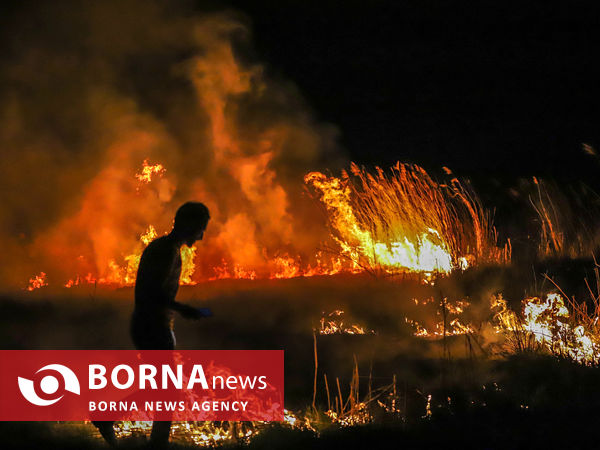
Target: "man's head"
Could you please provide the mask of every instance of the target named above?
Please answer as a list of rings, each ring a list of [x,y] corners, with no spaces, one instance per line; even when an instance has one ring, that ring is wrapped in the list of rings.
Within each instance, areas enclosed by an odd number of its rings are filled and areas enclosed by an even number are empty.
[[[174,221],[174,233],[184,241],[184,243],[190,246],[197,240],[201,240],[208,223],[210,216],[208,209],[203,203],[197,202],[188,202],[184,204],[177,210]]]

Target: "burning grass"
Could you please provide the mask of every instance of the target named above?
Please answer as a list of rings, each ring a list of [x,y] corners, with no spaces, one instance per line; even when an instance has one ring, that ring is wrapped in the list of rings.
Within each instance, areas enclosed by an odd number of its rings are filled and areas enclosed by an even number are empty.
[[[353,164],[339,176],[307,171],[322,159],[321,149],[333,148],[332,132],[314,124],[294,93],[269,79],[259,65],[237,56],[249,34],[244,25],[226,14],[208,14],[175,22],[163,14],[146,16],[154,7],[137,11],[150,20],[153,48],[174,52],[160,78],[167,110],[122,87],[136,85],[136,79],[120,79],[126,68],[116,65],[106,81],[79,74],[43,86],[71,85],[85,110],[69,109],[63,134],[60,120],[40,121],[41,129],[27,118],[61,117],[65,103],[60,95],[56,108],[21,114],[24,121],[8,121],[14,156],[6,192],[29,191],[7,203],[5,247],[19,269],[10,268],[3,280],[17,278],[22,297],[3,299],[0,333],[3,348],[131,348],[128,332],[136,272],[143,249],[153,239],[169,231],[175,208],[188,199],[205,201],[213,215],[202,247],[183,247],[180,300],[210,305],[216,316],[203,324],[177,324],[177,334],[182,348],[284,348],[286,352],[286,400],[290,409],[279,432],[311,435],[297,446],[310,449],[320,435],[321,447],[370,448],[390,437],[406,446],[449,446],[449,436],[465,447],[465,434],[476,447],[520,447],[512,435],[520,433],[530,443],[531,435],[569,434],[569,449],[583,433],[564,433],[564,429],[594,427],[598,408],[599,296],[592,296],[591,310],[560,292],[526,297],[519,312],[512,312],[502,297],[494,297],[490,315],[489,292],[506,292],[513,279],[489,282],[480,272],[486,265],[499,266],[511,261],[511,242],[499,242],[491,216],[470,186],[446,170],[447,180],[438,181],[418,165],[397,163],[392,169],[371,171]],[[582,206],[537,179],[529,198],[539,224],[539,257],[587,256],[599,248],[597,203],[576,198]],[[234,443],[271,449],[276,427],[257,422],[246,423],[177,423],[172,433],[184,443],[206,446]],[[23,448],[66,445],[43,425],[28,424],[2,436],[19,440]],[[106,67],[94,54],[104,52],[103,37],[96,36],[84,61],[61,48],[61,58],[86,67]],[[322,224],[301,196],[300,176],[326,213]],[[120,423],[118,433],[125,438],[148,432],[148,423]],[[115,53],[114,61],[143,61],[154,52],[143,49]],[[490,327],[509,357],[494,359],[484,331]],[[46,87],[23,99],[15,90],[14,105],[47,105],[34,97]],[[476,281],[467,289],[457,278],[463,273]],[[81,134],[81,147],[61,137]],[[105,21],[122,15],[121,8],[107,12]],[[531,410],[543,419],[531,425]],[[369,428],[390,422],[392,430]],[[530,267],[517,267],[513,270],[528,274]]]
[[[341,178],[327,176],[319,172],[312,172],[305,176],[305,182],[314,189],[327,210],[329,222],[335,240],[339,245],[343,254],[357,266],[369,271],[389,273],[404,271],[448,273],[454,269],[464,269],[471,265],[491,262],[504,263],[510,259],[510,247],[498,248],[494,229],[489,214],[485,212],[474,192],[467,188],[455,177],[447,184],[436,183],[420,166],[398,163],[387,173],[378,167],[374,175],[352,163],[350,172],[343,171]]]
[[[327,314],[324,313],[320,320],[320,326],[318,331],[320,335],[341,334],[354,334],[363,335],[369,333],[375,333],[375,330],[369,330],[359,324],[346,322],[344,318],[345,311],[337,309]]]
[[[546,354],[584,366],[597,367],[600,355],[600,297],[592,295],[593,311],[589,314],[586,305],[557,292],[525,298],[520,314],[512,311],[500,294],[493,297],[491,307],[482,304],[483,293],[493,288],[484,282],[476,289],[463,289],[461,277],[492,267],[501,267],[510,261],[510,243],[499,247],[491,217],[472,190],[453,176],[447,183],[439,183],[418,166],[399,163],[388,172],[377,168],[373,174],[353,164],[340,178],[313,171],[305,176],[305,182],[324,207],[330,230],[329,239],[333,246],[312,249],[310,259],[261,248],[260,257],[241,263],[226,257],[210,243],[200,252],[194,247],[182,247],[183,268],[180,282],[191,290],[196,283],[211,281],[202,285],[203,299],[224,295],[227,303],[236,298],[225,319],[207,325],[217,337],[222,328],[235,328],[233,347],[252,345],[272,346],[273,341],[300,354],[299,345],[314,345],[314,372],[310,378],[306,358],[291,362],[294,409],[286,410],[285,422],[278,428],[320,436],[333,429],[365,427],[388,422],[400,426],[434,420],[436,416],[488,407],[471,381],[457,392],[449,388],[449,370],[455,357],[483,367],[495,358],[499,346],[505,355]],[[140,230],[138,241],[104,266],[80,274],[64,283],[77,296],[93,284],[93,299],[98,289],[133,286],[142,250],[161,233],[152,223]],[[179,444],[196,446],[251,445],[278,427],[267,423],[176,422],[171,435]],[[563,252],[566,247],[558,225],[556,208],[550,208],[540,191],[536,208],[542,223],[541,241],[549,244],[544,252]],[[298,289],[285,288],[266,303],[273,322],[262,324],[263,331],[246,331],[246,324],[258,320],[248,308],[248,304],[263,304],[262,293],[278,283],[296,283]],[[166,167],[146,161],[130,181],[139,195],[161,182],[168,182]],[[117,435],[124,440],[143,442],[150,429],[150,422],[122,422],[117,424]],[[429,361],[431,372],[425,376],[413,367],[403,372],[404,390],[400,392],[397,374],[399,356]],[[52,281],[45,271],[31,278],[25,290],[40,296]],[[200,348],[223,347],[223,336],[212,341],[203,333]],[[352,353],[351,378],[342,372],[348,367],[337,353]],[[118,326],[111,322],[112,306],[103,329],[127,329],[122,316]],[[198,344],[198,332],[183,328],[183,341]],[[111,339],[123,346],[127,331],[102,339],[102,347]],[[306,379],[312,379],[312,404],[306,407],[307,392]],[[527,411],[532,401],[520,394],[518,408]],[[235,280],[246,280],[246,294],[242,294]],[[383,361],[372,362],[376,351],[386,355]],[[325,351],[326,358],[317,359],[317,347]],[[232,310],[246,312],[243,317],[230,316]],[[471,366],[469,377],[482,382]],[[490,344],[486,331],[493,329],[495,336]],[[304,318],[306,306],[313,304],[308,318]],[[219,304],[210,305],[219,318]],[[359,360],[362,368],[369,362],[369,371],[359,371]],[[366,283],[355,292],[351,286]],[[316,276],[313,289],[308,279]],[[239,304],[237,297],[249,297]],[[99,258],[81,257],[88,262]],[[500,293],[506,283],[497,285]],[[113,291],[118,298],[126,294]],[[89,329],[84,332],[89,344]]]
[[[361,400],[359,396],[360,381],[358,364],[355,357],[354,366],[347,396],[344,396],[339,377],[335,377],[335,385],[331,394],[330,392],[327,375],[323,373],[327,398],[327,408],[321,410],[314,404],[303,412],[292,412],[284,409],[284,421],[277,426],[288,429],[306,431],[318,436],[322,431],[332,427],[341,428],[361,426],[373,423],[377,412],[398,419],[402,411],[396,406],[400,403],[397,393],[395,376],[392,384],[372,390],[370,382],[365,398]],[[177,442],[186,443],[204,447],[212,447],[227,444],[248,444],[259,435],[274,428],[273,424],[259,421],[243,422],[174,422],[171,431],[171,439]],[[133,439],[139,442],[146,441],[152,427],[152,422],[125,422],[115,422],[115,433],[118,438],[125,441]],[[318,367],[315,336],[315,374]],[[313,397],[317,396],[315,390]]]
[[[522,302],[522,314],[519,315],[509,309],[501,295],[492,297],[491,307],[495,314],[494,318],[496,330],[506,336],[504,348],[514,352],[521,352],[542,351],[561,358],[566,358],[585,365],[597,366],[600,361],[600,336],[597,325],[599,317],[596,312],[591,316],[578,304],[571,302],[576,308],[575,314],[571,314],[562,296],[557,293],[550,293],[542,297],[525,298]]]
[[[543,359],[550,351],[551,338],[536,346],[539,352],[512,352],[499,359],[481,350],[465,351],[465,340],[477,341],[483,331],[476,319],[487,320],[483,313],[486,288],[468,294],[457,287],[452,292],[450,278],[438,279],[433,287],[411,280],[374,279],[365,275],[278,280],[228,280],[181,288],[184,301],[200,296],[216,314],[199,329],[195,324],[183,322],[176,324],[178,339],[186,348],[259,348],[276,343],[286,350],[286,421],[280,425],[255,422],[240,424],[216,422],[174,424],[172,440],[179,446],[214,446],[229,445],[260,448],[266,441],[272,447],[294,448],[297,439],[309,446],[322,445],[327,442],[342,442],[354,433],[366,433],[374,441],[383,433],[390,439],[405,439],[423,442],[446,429],[444,423],[452,423],[455,430],[465,421],[486,428],[491,423],[505,423],[512,431],[519,425],[508,420],[512,417],[529,420],[555,408],[548,397],[539,394],[540,383],[555,392],[562,377],[597,378],[595,368],[557,358]],[[29,300],[3,304],[10,321],[1,327],[6,345],[30,348],[72,348],[74,336],[78,336],[75,346],[83,348],[105,347],[128,348],[127,327],[129,308],[123,298],[129,298],[132,289],[114,291],[98,288],[94,300],[78,298],[49,302],[40,297],[44,290],[21,294]],[[552,317],[563,319],[557,297],[541,297],[539,302],[531,301],[531,315],[521,316],[517,313],[498,316],[506,319],[498,338],[509,339],[517,322],[535,324]],[[145,441],[150,426],[145,423],[119,423],[117,431],[127,445]],[[366,329],[377,328],[377,334],[319,333],[321,318],[326,328],[330,319],[342,330],[358,324]],[[584,392],[571,392],[568,386],[560,386],[562,397],[573,394],[569,408],[588,408],[581,399]],[[449,333],[449,325],[455,317],[474,328],[465,335]],[[428,327],[428,339],[413,335],[416,331],[403,320],[409,316]],[[597,404],[589,381],[583,381],[588,405]],[[442,322],[445,307],[447,334],[435,335],[434,324]],[[573,331],[577,325],[570,322],[578,313],[571,313],[567,322]],[[533,306],[544,306],[545,312],[537,313]],[[530,373],[531,380],[523,382],[523,373]],[[84,293],[81,286],[69,294]],[[284,440],[278,445],[273,442],[279,435]],[[573,366],[595,372],[579,372]],[[481,443],[490,437],[482,432]],[[98,340],[109,329],[111,335]],[[94,431],[90,424],[86,433]]]
[[[500,264],[510,260],[510,247],[496,247],[496,237],[490,215],[484,210],[474,192],[452,177],[448,184],[436,183],[421,167],[399,163],[386,174],[379,167],[373,175],[353,164],[349,173],[344,171],[341,178],[329,177],[316,171],[305,175],[305,183],[314,190],[325,207],[332,235],[323,237],[323,243],[331,237],[337,248],[328,248],[327,252],[317,248],[308,251],[308,257],[293,256],[286,252],[271,252],[264,248],[260,251],[261,255],[244,263],[231,262],[216,250],[214,240],[208,239],[203,249],[201,263],[197,259],[197,246],[182,248],[182,284],[194,284],[201,281],[224,279],[290,278],[365,272],[392,274],[412,272],[423,275],[425,279],[433,274],[447,274],[456,269],[463,270],[470,266],[489,263]],[[82,267],[89,267],[91,261],[97,261],[92,271],[82,272],[62,284],[66,287],[89,283],[119,287],[133,285],[142,251],[159,233],[153,224],[148,224],[133,248],[122,247],[118,256],[98,258],[98,253],[108,254],[101,248],[105,241],[94,247],[94,254],[80,255],[77,259]],[[168,183],[165,166],[158,163],[151,165],[145,159],[141,168],[128,182],[135,185],[135,196],[147,195],[146,190],[159,188],[155,183]],[[37,289],[47,285],[46,272],[31,279],[27,289]],[[69,261],[57,260],[54,264],[59,267]],[[115,244],[113,237],[105,242]],[[206,258],[205,254],[211,255],[217,259]]]
[[[461,300],[452,301],[444,297],[438,302],[433,298],[423,300],[413,299],[416,305],[434,305],[434,312],[429,314],[429,317],[436,317],[433,328],[428,328],[417,321],[406,317],[405,321],[415,329],[414,335],[421,338],[436,339],[445,338],[449,336],[469,335],[475,333],[474,325],[465,321],[463,314],[470,305],[469,301]]]

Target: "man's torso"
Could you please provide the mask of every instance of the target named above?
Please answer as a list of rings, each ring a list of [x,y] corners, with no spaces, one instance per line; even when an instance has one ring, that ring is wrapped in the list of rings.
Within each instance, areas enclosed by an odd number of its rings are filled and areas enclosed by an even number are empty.
[[[145,249],[140,259],[135,288],[135,300],[134,321],[143,321],[146,329],[172,327],[172,313],[169,306],[175,299],[178,290],[182,264],[179,247],[173,243],[170,237],[166,236],[155,240]]]

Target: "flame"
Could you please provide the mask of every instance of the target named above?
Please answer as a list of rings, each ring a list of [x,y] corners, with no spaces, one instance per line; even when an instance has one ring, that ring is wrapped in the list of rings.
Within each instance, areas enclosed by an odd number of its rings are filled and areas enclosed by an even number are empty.
[[[351,412],[340,413],[331,409],[326,411],[325,415],[329,417],[332,423],[338,424],[343,427],[352,427],[371,423],[373,419],[367,408],[367,404],[364,402],[359,402],[354,405]]]
[[[470,303],[465,300],[452,301],[445,299],[441,302],[436,302],[434,298],[431,298],[420,301],[417,299],[413,299],[416,305],[420,303],[424,305],[431,304],[436,304],[436,316],[442,316],[442,319],[438,320],[431,329],[414,320],[405,317],[405,322],[412,326],[415,330],[414,335],[418,337],[433,339],[437,339],[452,336],[471,334],[475,333],[475,328],[473,324],[468,323],[461,317],[466,310],[470,307]]]
[[[144,233],[139,236],[139,243],[135,251],[123,257],[126,264],[121,266],[113,260],[109,261],[108,275],[97,279],[90,273],[84,278],[78,276],[73,279],[68,280],[64,286],[68,288],[79,285],[84,281],[87,283],[97,283],[109,285],[128,286],[135,284],[136,278],[141,256],[144,249],[148,244],[158,237],[156,230],[153,225],[149,225]],[[185,246],[181,248],[182,266],[182,271],[180,279],[180,283],[190,285],[195,283],[191,278],[194,272],[195,266],[193,261],[196,251],[195,246],[189,247]]]
[[[156,229],[151,223],[140,236],[135,248],[128,254],[124,255],[122,264],[117,263],[114,259],[110,259],[103,271],[107,274],[100,277],[96,277],[89,273],[84,277],[78,275],[74,278],[67,281],[64,286],[68,288],[80,285],[84,281],[87,283],[97,283],[106,285],[127,286],[134,285],[141,256],[143,251],[148,244],[158,237]],[[195,246],[189,247],[185,246],[181,248],[182,267],[182,271],[180,279],[180,284],[196,284],[192,279],[195,269],[194,259],[196,252]],[[152,179],[153,174],[158,174],[161,178],[166,171],[162,164],[149,165],[147,158],[143,162],[141,171],[133,176],[143,183],[149,183]]]
[[[173,439],[180,441],[187,442],[204,447],[212,447],[227,442],[245,441],[257,435],[265,425],[261,426],[262,422],[243,422],[238,424],[234,422],[207,422],[173,422],[171,429],[171,435]],[[133,436],[149,434],[152,428],[152,421],[122,421],[115,423],[114,427],[115,431],[115,435],[118,439],[129,438]]]
[[[106,275],[100,276],[94,276],[90,271],[85,275],[80,274],[64,283],[65,287],[69,288],[86,283],[120,286],[129,286],[134,284],[142,252],[149,243],[158,237],[156,229],[151,223],[140,236],[138,241],[130,252],[122,257],[123,263],[119,264],[115,259],[109,259],[103,271]],[[272,258],[266,263],[269,267],[266,277],[275,279],[337,274],[343,271],[358,271],[354,265],[345,264],[340,257],[334,256],[326,257],[318,250],[315,254],[315,264],[303,266],[299,257],[295,258],[286,254]],[[211,270],[214,274],[203,277],[207,281],[226,279],[246,279],[253,280],[259,277],[256,270],[235,263],[231,268],[226,260],[222,259],[219,264],[213,266]],[[181,249],[182,265],[180,284],[195,285],[197,277],[195,259],[197,250],[196,246],[188,247],[184,245]],[[134,174],[136,178],[151,181],[143,175],[147,173],[149,178],[154,173],[163,174],[166,170],[162,164],[150,166],[145,159],[141,173]],[[81,260],[86,259],[80,255]]]
[[[171,436],[174,440],[190,443],[201,446],[213,447],[225,443],[238,443],[247,442],[262,432],[262,430],[270,426],[269,422],[257,420],[244,422],[204,421],[177,421],[177,414],[175,414],[173,423],[170,430]],[[126,421],[114,422],[115,436],[120,439],[134,437],[138,435],[146,435],[150,433],[152,426],[152,421]],[[289,411],[284,409],[284,426],[295,429],[308,429],[314,431],[308,418],[301,419]],[[227,378],[231,373],[229,368],[216,366],[211,363],[207,371],[214,371],[214,374]],[[258,403],[252,412],[260,416],[261,402],[250,401],[251,405]],[[243,398],[252,400],[254,395],[250,393],[241,393]],[[187,393],[191,396],[188,401],[199,400],[196,393]]]
[[[209,278],[209,281],[219,280],[226,279],[248,279],[253,280],[257,278],[256,272],[251,270],[247,270],[238,265],[234,265],[233,269],[234,270],[230,271],[227,263],[225,260],[222,260],[220,265],[213,268],[215,275]]]
[[[407,318],[404,318],[406,322],[415,328],[414,336],[430,339],[437,339],[450,336],[456,336],[460,335],[473,334],[475,330],[472,325],[463,323],[457,318],[450,321],[444,326],[444,322],[438,322],[433,329],[427,329],[418,322]]]
[[[191,247],[187,246],[182,247],[181,251],[182,265],[182,269],[180,279],[180,284],[193,285],[197,283],[191,279],[195,270],[195,265],[194,260],[196,253],[196,248],[193,244]]]
[[[326,228],[318,224],[307,228],[302,219],[312,212],[308,203],[298,206],[302,186],[293,183],[333,140],[329,132],[315,125],[303,107],[298,108],[297,93],[286,85],[265,77],[261,65],[239,60],[234,43],[246,37],[245,26],[226,14],[207,14],[189,23],[187,50],[176,69],[181,89],[174,92],[187,92],[188,98],[168,116],[157,114],[125,96],[93,96],[91,100],[97,101],[99,122],[93,127],[102,133],[94,147],[95,159],[79,173],[83,190],[70,197],[73,203],[60,205],[64,215],[44,229],[36,228],[29,250],[33,261],[63,285],[74,286],[89,274],[100,284],[130,285],[133,281],[137,257],[142,248],[135,239],[151,224],[159,234],[169,230],[177,207],[187,200],[203,201],[211,212],[211,219],[202,251],[194,252],[182,249],[182,258],[195,266],[182,272],[182,281],[192,283],[218,278],[271,278],[331,273],[333,264],[323,260],[323,268],[315,269],[315,253],[320,241],[327,238]],[[19,283],[39,269],[28,262]],[[90,180],[81,174],[91,174]]]
[[[363,326],[356,324],[349,324],[351,325],[344,324],[344,318],[343,320],[344,310],[335,310],[330,313],[323,316],[320,320],[320,325],[319,334],[323,335],[340,334],[353,334],[362,335],[367,334],[367,330]],[[370,329],[369,334],[375,333]]]
[[[159,175],[157,176],[162,177],[166,171],[163,165],[159,163],[152,165],[148,164],[148,160],[146,158],[143,162],[141,171],[135,174],[135,178],[139,180],[141,184],[142,183],[150,183],[154,174]]]
[[[47,275],[45,272],[41,272],[37,275],[36,275],[29,280],[29,284],[26,288],[27,291],[32,291],[36,289],[39,289],[43,287],[48,285],[47,279]]]
[[[64,283],[65,287],[70,288],[86,283],[116,286],[129,286],[134,285],[142,252],[147,245],[159,235],[154,225],[150,224],[146,228],[130,251],[121,257],[122,262],[118,262],[115,258],[108,259],[105,266],[97,268],[102,275],[94,275],[91,271],[85,274],[78,274]],[[316,251],[314,259],[315,263],[303,265],[300,257],[293,257],[288,254],[284,254],[265,260],[261,257],[261,266],[267,266],[267,270],[261,272],[261,277],[279,279],[283,278],[304,277],[323,275],[331,275],[345,271],[358,271],[354,265],[346,263],[338,256],[325,257],[321,251]],[[184,245],[181,249],[182,267],[180,283],[190,285],[196,284],[198,279],[210,280],[233,279],[248,279],[253,280],[259,278],[257,270],[252,267],[246,267],[238,263],[230,264],[223,258],[209,269],[212,274],[203,275],[198,273],[195,260],[197,251],[196,246],[188,247]],[[158,174],[162,177],[166,170],[162,164],[149,165],[146,158],[140,171],[133,176],[138,180],[149,184],[153,174]],[[83,255],[76,259],[82,262],[87,261]],[[137,190],[141,195],[145,191]]]
[[[318,249],[308,258],[281,251],[270,257],[268,250],[258,247],[253,226],[244,215],[238,215],[221,224],[217,236],[210,239],[197,259],[197,247],[181,247],[182,271],[180,283],[190,285],[202,281],[228,279],[287,278],[332,275],[344,272],[383,271],[387,273],[414,272],[422,274],[427,283],[434,274],[446,274],[455,269],[462,270],[478,262],[505,262],[509,257],[509,250],[496,248],[493,228],[475,197],[454,178],[450,185],[437,185],[421,167],[398,163],[387,176],[379,168],[375,176],[351,164],[352,177],[344,171],[342,178],[330,177],[316,171],[305,175],[305,183],[317,192],[328,213],[333,240],[340,247],[326,255]],[[89,260],[82,255],[74,262],[84,269],[63,284],[67,288],[85,283],[119,286],[134,285],[141,255],[145,247],[159,235],[154,224],[149,224],[126,253],[122,243],[120,255],[103,250],[103,258],[96,257],[96,271],[90,270]],[[154,174],[158,174],[166,187],[170,186],[162,163],[151,165],[144,159],[141,170],[132,177],[148,186]],[[105,229],[97,233],[98,249],[109,243],[116,250],[119,245],[119,238]],[[214,257],[221,254],[225,241],[236,258]],[[137,186],[135,195],[144,196],[157,187],[141,189]],[[261,172],[267,185],[274,175],[265,169]],[[262,181],[254,179],[247,183],[258,185]]]
[[[533,297],[522,300],[522,318],[510,309],[501,295],[491,297],[491,307],[494,314],[494,321],[497,332],[507,334],[509,339],[518,340],[519,348],[522,349],[523,336],[530,339],[539,346],[553,354],[567,357],[582,364],[595,365],[600,361],[600,339],[598,334],[586,324],[579,323],[570,313],[561,295],[557,293],[548,293],[545,298]]]
[[[434,271],[447,272],[451,271],[451,258],[447,250],[441,245],[432,244],[429,235],[439,236],[436,230],[430,229],[416,236],[412,242],[405,236],[390,242],[384,242],[376,240],[371,233],[360,226],[350,202],[350,186],[344,186],[340,179],[327,177],[321,173],[313,172],[306,176],[305,181],[322,192],[322,199],[331,214],[332,225],[342,237],[336,240],[340,244],[342,251],[356,261],[366,258],[370,267],[381,266],[387,268],[402,267],[417,271],[430,272]]]
[[[431,419],[432,415],[431,405],[432,395],[433,394],[428,394],[427,397],[427,401],[425,411],[425,416],[422,417],[424,418]]]
[[[260,65],[238,57],[239,41],[250,35],[243,24],[225,14],[207,14],[191,21],[184,40],[187,50],[175,53],[185,58],[172,67],[177,76],[176,101],[165,114],[159,114],[144,101],[122,94],[120,89],[86,89],[86,105],[92,105],[93,115],[80,132],[98,139],[85,139],[80,153],[94,155],[89,158],[76,158],[69,167],[56,167],[59,172],[67,169],[80,188],[59,193],[44,205],[50,223],[32,219],[31,235],[21,242],[28,257],[17,269],[19,288],[29,276],[42,270],[71,288],[88,282],[125,286],[133,284],[144,243],[135,239],[152,225],[159,236],[169,230],[176,208],[185,201],[194,200],[205,202],[211,212],[211,222],[200,251],[183,249],[184,269],[181,282],[190,284],[214,279],[233,278],[289,278],[380,270],[387,272],[409,271],[441,274],[484,262],[500,262],[507,259],[506,249],[495,248],[490,218],[473,194],[453,177],[447,185],[434,182],[420,167],[398,163],[389,175],[378,169],[373,175],[353,164],[349,174],[337,178],[306,170],[322,159],[322,150],[332,148],[335,139],[328,128],[316,124],[297,97],[297,91],[268,77]],[[301,174],[325,202],[335,236],[332,240],[324,223],[314,220],[315,212],[301,195]],[[319,254],[318,249],[332,250],[330,256]]]
[[[238,422],[219,422],[215,421],[195,422],[176,422],[171,425],[171,438],[176,441],[190,443],[204,447],[212,447],[228,443],[248,442],[271,425],[267,422],[258,421]],[[153,426],[151,421],[121,421],[114,424],[115,435],[119,439],[149,435]],[[286,428],[316,432],[310,417],[298,415],[284,408],[284,420],[281,424]]]
[[[314,409],[307,409],[304,413],[296,412],[284,409],[284,418],[281,427],[314,433],[318,435],[320,430],[334,425],[344,427],[368,424],[374,421],[372,406],[395,416],[402,412],[397,406],[399,399],[396,387],[396,376],[391,384],[369,391],[363,400],[359,400],[359,374],[358,365],[355,358],[355,364],[347,396],[343,396],[339,378],[335,380],[338,393],[330,392],[326,373],[324,376],[328,402],[327,409],[320,413]],[[193,422],[178,422],[175,417],[170,431],[172,441],[190,443],[201,446],[210,447],[226,444],[247,444],[264,430],[272,427],[272,423],[262,421],[232,422],[213,421]],[[147,441],[146,436],[151,432],[152,421],[121,421],[114,423],[115,436],[119,439],[141,436],[143,441]],[[100,435],[96,431],[96,438],[101,439]]]
[[[314,189],[328,212],[330,225],[343,254],[360,266],[389,273],[400,270],[429,273],[447,273],[456,268],[464,269],[474,260],[501,262],[508,260],[508,248],[500,249],[495,246],[495,235],[487,215],[481,207],[478,200],[455,179],[448,185],[441,185],[433,181],[425,171],[418,166],[398,163],[387,176],[379,167],[375,176],[355,165],[351,164],[351,175],[344,171],[341,178],[329,176],[319,172],[311,172],[305,176],[305,183]]]

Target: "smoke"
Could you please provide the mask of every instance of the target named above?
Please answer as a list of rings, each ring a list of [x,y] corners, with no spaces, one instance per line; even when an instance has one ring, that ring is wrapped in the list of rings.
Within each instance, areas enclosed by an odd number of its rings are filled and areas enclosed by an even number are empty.
[[[90,272],[104,278],[137,247],[139,237],[151,223],[161,233],[169,231],[176,208],[186,200],[204,201],[211,211],[212,220],[196,260],[198,277],[209,277],[212,266],[222,263],[267,272],[270,258],[285,254],[309,258],[324,235],[319,225],[305,219],[316,212],[302,194],[302,177],[308,170],[338,163],[335,127],[316,123],[293,84],[270,76],[268,68],[256,62],[248,20],[235,11],[200,12],[185,3],[129,0],[102,2],[52,2],[16,7],[4,17],[3,38],[7,57],[0,62],[0,149],[3,158],[0,167],[0,244],[5,251],[0,270],[0,281],[4,287],[22,287],[33,273],[47,271],[50,282],[60,282]],[[134,176],[144,161],[163,164],[166,173],[144,186]]]

